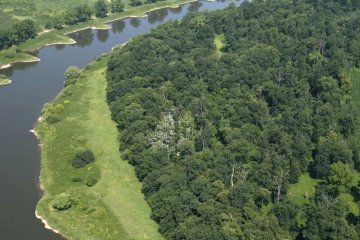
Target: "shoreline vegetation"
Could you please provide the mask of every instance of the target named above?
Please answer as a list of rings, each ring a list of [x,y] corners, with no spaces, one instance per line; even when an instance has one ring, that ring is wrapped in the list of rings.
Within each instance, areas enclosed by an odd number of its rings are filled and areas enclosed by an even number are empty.
[[[141,190],[141,184],[136,177],[134,169],[128,162],[121,159],[118,151],[119,147],[117,126],[111,119],[110,111],[106,101],[106,90],[107,82],[104,74],[108,57],[104,55],[86,67],[75,79],[65,83],[65,87],[52,103],[45,105],[41,117],[33,132],[40,139],[41,159],[40,186],[43,190],[43,195],[38,203],[35,214],[44,223],[45,227],[69,239],[145,239],[158,240],[163,239],[158,231],[158,226],[150,217],[151,211],[145,200]],[[94,154],[96,160],[81,168],[74,168],[71,163],[71,159],[78,150],[83,148],[90,149]],[[59,210],[55,207],[59,198],[66,196],[69,203],[66,209]],[[93,186],[89,184],[89,178],[95,178]]]
[[[0,87],[3,86],[10,84],[12,81],[11,80],[7,78],[7,76],[0,74]]]
[[[0,70],[10,67],[17,63],[26,62],[36,62],[41,60],[31,54],[44,47],[60,44],[74,44],[77,42],[68,36],[68,34],[91,28],[92,29],[109,29],[108,24],[115,21],[128,18],[142,17],[146,17],[148,12],[149,12],[164,8],[176,8],[184,4],[199,1],[197,0],[167,0],[169,1],[160,2],[127,8],[122,13],[112,13],[104,18],[93,18],[89,21],[70,26],[66,26],[64,29],[58,30],[43,30],[33,39],[31,39],[21,44],[2,51],[0,51]]]

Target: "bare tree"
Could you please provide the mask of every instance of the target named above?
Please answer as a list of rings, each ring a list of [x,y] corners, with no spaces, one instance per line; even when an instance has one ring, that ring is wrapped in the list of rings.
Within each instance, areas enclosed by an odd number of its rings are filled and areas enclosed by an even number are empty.
[[[279,202],[280,200],[281,193],[284,186],[285,181],[287,178],[289,174],[289,170],[284,171],[282,168],[276,177],[275,175],[276,192],[276,202]]]
[[[239,180],[242,184],[243,183],[247,180],[248,172],[248,170],[246,166],[247,165],[243,165],[239,166],[236,164],[235,163],[232,167],[232,169],[230,177],[230,186],[232,187],[234,186],[234,182],[235,176],[237,169],[239,170],[238,173]]]

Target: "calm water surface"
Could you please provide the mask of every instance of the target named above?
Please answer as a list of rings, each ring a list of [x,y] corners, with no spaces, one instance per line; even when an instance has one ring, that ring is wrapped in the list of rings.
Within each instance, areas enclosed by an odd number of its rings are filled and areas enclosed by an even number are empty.
[[[117,21],[110,24],[111,30],[85,30],[69,35],[76,40],[78,44],[70,45],[59,45],[42,49],[35,54],[42,60],[37,63],[18,64],[9,69],[0,71],[14,81],[6,87],[0,87],[0,215],[0,239],[9,240],[38,240],[61,239],[61,237],[45,229],[40,220],[36,219],[34,214],[37,202],[41,196],[38,180],[40,165],[40,150],[38,146],[38,141],[29,130],[33,128],[44,104],[51,101],[62,89],[64,80],[63,73],[71,65],[83,67],[103,53],[109,52],[113,46],[124,43],[136,35],[148,32],[154,27],[169,20],[180,19],[188,13],[209,10],[222,9],[229,5],[230,1],[198,2],[183,5],[179,8],[158,10],[148,13],[148,17],[126,19]],[[235,3],[240,5],[240,0]]]

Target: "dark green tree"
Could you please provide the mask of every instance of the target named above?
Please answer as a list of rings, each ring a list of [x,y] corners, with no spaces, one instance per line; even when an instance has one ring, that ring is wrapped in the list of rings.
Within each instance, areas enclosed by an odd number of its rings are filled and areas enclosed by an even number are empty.
[[[124,4],[122,0],[114,0],[112,1],[111,2],[111,6],[110,4],[111,10],[111,12],[114,13],[119,13],[124,11]]]
[[[106,2],[104,1],[106,0],[98,0],[95,4],[95,13],[96,17],[101,18],[103,18],[107,16],[108,10],[108,6]]]

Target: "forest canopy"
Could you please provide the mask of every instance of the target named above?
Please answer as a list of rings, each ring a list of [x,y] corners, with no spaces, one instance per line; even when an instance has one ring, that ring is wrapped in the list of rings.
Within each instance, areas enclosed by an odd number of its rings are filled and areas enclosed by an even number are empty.
[[[143,191],[152,211],[152,217],[159,225],[161,234],[168,239],[317,239],[358,239],[360,235],[359,217],[351,211],[341,196],[350,196],[356,202],[360,200],[356,177],[360,169],[358,113],[351,94],[352,86],[350,70],[360,65],[360,1],[256,0],[244,3],[239,7],[232,6],[225,10],[188,15],[181,21],[172,21],[157,28],[144,36],[136,37],[125,46],[113,52],[108,63],[107,77],[108,85],[107,99],[120,133],[120,152],[123,158],[135,166],[137,175],[143,184]],[[316,186],[315,193],[302,195],[305,203],[299,204],[288,196],[289,187],[299,183],[300,176],[309,176]]]

